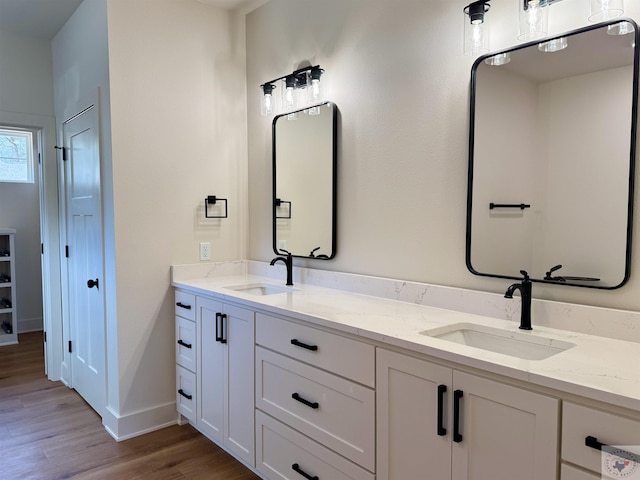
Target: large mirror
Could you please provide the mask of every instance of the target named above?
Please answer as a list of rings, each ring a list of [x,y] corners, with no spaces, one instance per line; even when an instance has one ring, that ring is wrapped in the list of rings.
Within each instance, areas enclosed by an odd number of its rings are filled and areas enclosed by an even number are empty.
[[[332,102],[275,117],[273,123],[273,248],[276,253],[290,252],[293,256],[321,259],[334,258],[336,249],[336,177],[337,155],[337,108]]]
[[[549,283],[607,289],[619,288],[628,280],[630,264],[638,81],[638,27],[632,20],[620,20],[571,32],[565,35],[478,58],[472,69],[471,93],[466,262],[473,274],[513,279],[522,278],[521,270],[527,271],[532,280]]]

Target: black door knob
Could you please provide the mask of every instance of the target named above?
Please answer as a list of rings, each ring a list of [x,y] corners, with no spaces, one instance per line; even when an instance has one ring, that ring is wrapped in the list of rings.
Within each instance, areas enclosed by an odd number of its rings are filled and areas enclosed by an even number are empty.
[[[92,288],[94,287],[99,288],[99,281],[98,279],[94,280],[90,279],[89,281],[88,279],[87,286],[88,288]]]

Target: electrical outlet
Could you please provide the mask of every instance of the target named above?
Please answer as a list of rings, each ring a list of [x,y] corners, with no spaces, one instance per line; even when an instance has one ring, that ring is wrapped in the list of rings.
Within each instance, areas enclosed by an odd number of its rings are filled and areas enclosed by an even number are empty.
[[[211,258],[211,246],[210,242],[200,242],[199,246],[200,258],[201,261],[210,260]]]

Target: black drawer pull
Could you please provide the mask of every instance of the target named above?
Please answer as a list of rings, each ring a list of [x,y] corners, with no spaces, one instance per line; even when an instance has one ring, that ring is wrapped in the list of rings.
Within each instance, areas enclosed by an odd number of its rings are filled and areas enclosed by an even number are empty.
[[[178,302],[175,304],[179,307],[189,310],[191,310],[191,305],[186,305],[180,302]]]
[[[612,454],[619,457],[636,463],[640,463],[640,455],[629,452],[610,445],[599,442],[596,437],[590,436],[585,437],[585,445],[591,448],[608,453]]]
[[[178,392],[179,394],[189,400],[192,400],[192,395],[187,394],[181,389],[179,389]]]
[[[297,393],[293,393],[292,396],[293,399],[313,409],[318,409],[320,405],[316,402],[311,402],[303,398]]]
[[[305,349],[313,351],[317,351],[319,346],[315,345],[309,345],[301,342],[296,339],[291,339],[291,344]]]
[[[292,469],[299,474],[308,480],[319,480],[319,476],[312,476],[305,472],[300,468],[299,464],[295,463],[293,464],[292,465]]]
[[[455,443],[459,443],[463,441],[463,436],[460,432],[460,401],[464,395],[462,390],[454,390],[454,396],[453,429],[453,440]]]
[[[447,432],[446,428],[444,426],[444,396],[447,391],[447,386],[443,384],[438,385],[438,393],[437,416],[437,436],[445,436]]]
[[[192,344],[185,343],[184,341],[180,339],[180,340],[177,341],[178,344],[186,348],[190,349],[192,348]]]

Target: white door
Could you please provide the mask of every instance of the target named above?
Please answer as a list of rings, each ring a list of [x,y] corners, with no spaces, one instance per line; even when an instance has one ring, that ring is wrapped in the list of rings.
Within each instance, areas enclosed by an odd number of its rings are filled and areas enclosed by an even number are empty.
[[[98,107],[92,106],[63,123],[64,152],[63,157],[65,176],[66,220],[68,255],[67,264],[69,331],[71,366],[71,386],[102,416],[106,402],[105,331],[103,283],[102,210],[100,186],[100,168],[98,118]]]

